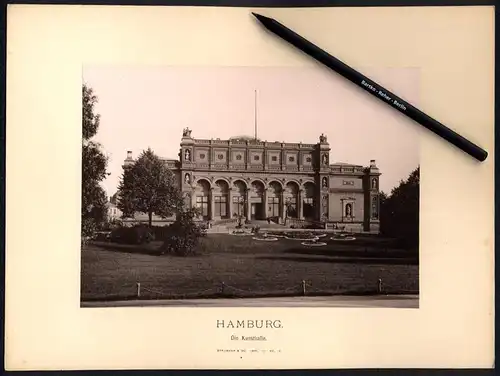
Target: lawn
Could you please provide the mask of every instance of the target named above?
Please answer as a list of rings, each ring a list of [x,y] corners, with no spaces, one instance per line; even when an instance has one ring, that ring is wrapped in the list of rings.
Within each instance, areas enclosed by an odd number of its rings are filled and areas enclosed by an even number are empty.
[[[98,300],[131,299],[137,298],[137,283],[140,283],[140,299],[240,297],[302,295],[304,286],[308,295],[373,293],[377,291],[378,280],[382,279],[382,288],[384,293],[418,293],[418,257],[413,253],[391,248],[390,243],[378,238],[368,237],[349,242],[330,241],[329,237],[321,239],[329,244],[323,247],[309,247],[301,245],[301,241],[283,239],[273,242],[258,241],[249,236],[238,236],[222,234],[211,234],[201,239],[198,255],[190,257],[162,256],[158,254],[159,243],[153,243],[143,246],[132,246],[109,243],[93,243],[82,248],[81,301]]]

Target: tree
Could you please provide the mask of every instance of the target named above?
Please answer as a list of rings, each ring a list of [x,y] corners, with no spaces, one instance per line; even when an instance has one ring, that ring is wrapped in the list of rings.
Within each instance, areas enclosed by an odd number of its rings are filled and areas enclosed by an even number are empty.
[[[419,197],[420,169],[418,166],[409,176],[407,180],[401,181],[399,185],[393,189],[389,197],[383,192],[380,197],[380,219],[381,233],[385,235],[397,238],[404,246],[411,247],[419,246]]]
[[[94,94],[92,89],[84,84],[82,88],[82,203],[81,212],[82,222],[81,224],[83,236],[89,236],[97,229],[105,223],[107,214],[107,196],[104,190],[99,184],[106,177],[107,159],[101,149],[101,145],[91,140],[97,133],[100,123],[100,115],[95,113],[95,105],[99,99]]]
[[[118,189],[118,201],[117,206],[123,213],[123,217],[131,217],[137,212],[148,214],[149,224],[151,228],[153,214],[166,218],[180,211],[183,205],[183,200],[174,175],[171,170],[167,168],[164,162],[149,148],[142,152],[134,164],[125,169],[120,181]]]
[[[238,136],[230,137],[230,140],[235,141],[256,141],[260,142],[261,140],[260,138],[256,138],[251,136],[243,135]]]

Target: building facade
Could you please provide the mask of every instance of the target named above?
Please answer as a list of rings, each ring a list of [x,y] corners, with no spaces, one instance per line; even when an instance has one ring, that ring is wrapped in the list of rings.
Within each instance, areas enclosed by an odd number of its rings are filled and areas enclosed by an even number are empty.
[[[369,166],[338,163],[330,164],[330,147],[326,136],[321,135],[317,144],[274,142],[244,139],[215,140],[192,138],[190,129],[185,129],[181,140],[178,160],[165,159],[165,163],[174,172],[186,203],[199,208],[204,219],[213,220],[229,219],[242,216],[250,220],[261,220],[272,218],[282,222],[286,218],[294,218],[298,220],[323,222],[330,226],[336,224],[357,231],[379,232],[379,181],[381,173],[372,159]],[[131,152],[128,152],[124,167],[134,162]]]
[[[107,216],[109,220],[114,220],[121,219],[123,213],[121,211],[118,207],[117,204],[117,194],[115,193],[114,195],[110,197],[108,202],[107,209]]]

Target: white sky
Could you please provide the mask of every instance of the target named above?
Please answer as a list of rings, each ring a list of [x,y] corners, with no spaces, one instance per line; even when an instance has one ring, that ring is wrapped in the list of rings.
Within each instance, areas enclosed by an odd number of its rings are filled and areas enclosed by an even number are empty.
[[[370,159],[375,159],[382,173],[380,184],[382,190],[388,192],[419,165],[418,125],[330,71],[317,67],[164,67],[88,66],[83,70],[83,80],[92,87],[100,100],[95,109],[101,116],[101,125],[94,140],[100,142],[109,158],[108,171],[112,174],[102,183],[109,196],[116,191],[127,150],[132,150],[134,158],[143,150],[150,147],[161,157],[177,159],[183,128],[190,127],[193,137],[226,139],[233,136],[254,134],[254,90],[257,90],[258,138],[270,141],[317,143],[321,133],[327,135],[331,147],[330,161],[369,165]],[[362,70],[366,74],[411,103],[418,105],[419,70],[409,69],[392,69]]]

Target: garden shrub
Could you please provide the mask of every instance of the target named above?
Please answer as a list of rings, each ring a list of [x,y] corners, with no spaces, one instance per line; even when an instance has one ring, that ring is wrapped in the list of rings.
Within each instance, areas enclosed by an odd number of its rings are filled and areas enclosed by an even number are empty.
[[[112,241],[124,244],[141,244],[148,243],[154,240],[155,238],[153,231],[146,225],[139,224],[132,227],[119,227],[113,230],[111,234],[111,241]]]
[[[168,229],[168,227],[171,225],[166,225],[162,226],[153,226],[152,225],[151,230],[154,235],[154,238],[157,239],[162,239],[166,236]]]
[[[189,209],[178,214],[176,221],[168,227],[161,248],[162,254],[170,254],[180,256],[187,256],[195,254],[200,237],[203,236],[203,229],[193,220],[196,215],[196,210]]]

